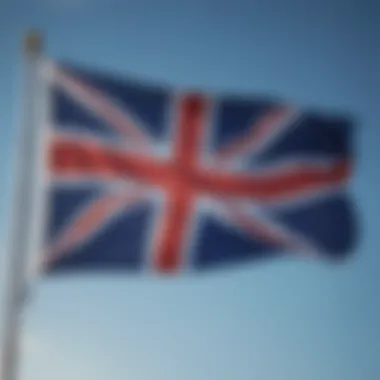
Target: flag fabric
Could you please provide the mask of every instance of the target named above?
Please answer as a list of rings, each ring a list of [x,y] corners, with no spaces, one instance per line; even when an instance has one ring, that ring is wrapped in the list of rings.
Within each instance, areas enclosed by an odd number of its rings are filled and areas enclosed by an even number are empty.
[[[163,272],[206,269],[223,265],[285,255],[300,257],[344,258],[350,251],[354,243],[355,229],[354,218],[346,187],[351,174],[352,160],[352,127],[349,118],[300,109],[284,102],[257,98],[230,97],[188,92],[140,83],[99,71],[85,69],[71,65],[45,62],[49,95],[49,113],[46,156],[44,163],[47,211],[44,226],[43,266],[48,273],[93,269],[157,270]]]

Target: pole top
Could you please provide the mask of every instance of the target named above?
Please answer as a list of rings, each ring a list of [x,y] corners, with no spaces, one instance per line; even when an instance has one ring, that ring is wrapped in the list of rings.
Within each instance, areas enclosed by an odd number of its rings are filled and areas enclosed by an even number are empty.
[[[43,39],[41,33],[37,30],[30,30],[26,35],[24,41],[24,51],[27,57],[34,57],[38,56],[42,53],[43,47]]]

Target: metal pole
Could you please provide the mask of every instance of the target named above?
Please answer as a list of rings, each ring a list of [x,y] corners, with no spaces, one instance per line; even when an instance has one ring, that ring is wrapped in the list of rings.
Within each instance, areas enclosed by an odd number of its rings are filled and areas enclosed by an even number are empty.
[[[14,193],[15,193],[12,214],[13,219],[11,229],[11,237],[9,255],[8,288],[6,298],[2,353],[0,360],[0,380],[16,380],[18,375],[20,347],[19,348],[22,314],[27,288],[26,273],[29,236],[32,219],[31,205],[33,194],[31,194],[34,172],[33,163],[36,152],[37,118],[36,105],[38,101],[36,89],[38,85],[37,65],[42,53],[42,39],[38,32],[32,31],[25,37],[23,56],[25,64],[22,113],[19,143],[16,160],[16,173]]]

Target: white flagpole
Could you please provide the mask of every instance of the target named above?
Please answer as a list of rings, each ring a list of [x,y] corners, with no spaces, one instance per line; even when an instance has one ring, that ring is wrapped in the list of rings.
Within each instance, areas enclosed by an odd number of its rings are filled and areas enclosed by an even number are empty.
[[[34,31],[27,34],[24,44],[24,50],[23,54],[25,63],[22,114],[20,133],[16,161],[15,195],[12,209],[13,217],[11,229],[11,237],[9,255],[9,269],[7,273],[8,285],[6,297],[5,314],[3,337],[3,342],[0,360],[0,380],[17,380],[19,365],[20,346],[19,348],[23,306],[26,298],[27,286],[27,278],[28,248],[30,228],[33,222],[32,209],[32,184],[35,176],[34,159],[36,153],[38,126],[37,116],[38,93],[37,89],[39,80],[38,69],[38,64],[42,54],[42,37]]]

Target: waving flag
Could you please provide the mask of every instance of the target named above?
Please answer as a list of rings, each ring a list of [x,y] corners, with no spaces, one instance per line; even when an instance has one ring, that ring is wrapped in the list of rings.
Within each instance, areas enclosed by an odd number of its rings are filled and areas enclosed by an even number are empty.
[[[48,128],[45,184],[48,196],[48,208],[43,265],[47,272],[83,269],[123,268],[169,272],[180,270],[210,268],[218,265],[272,257],[285,254],[302,257],[342,258],[349,252],[354,240],[353,215],[346,194],[346,185],[351,173],[352,160],[351,143],[352,129],[346,118],[305,111],[284,103],[255,99],[210,96],[142,85],[106,74],[49,62],[48,76],[50,117]]]

